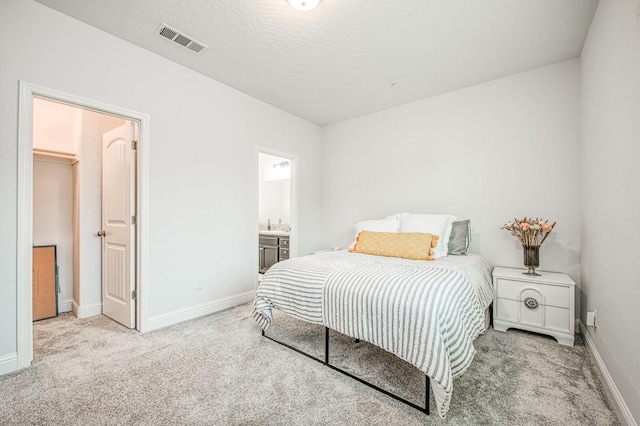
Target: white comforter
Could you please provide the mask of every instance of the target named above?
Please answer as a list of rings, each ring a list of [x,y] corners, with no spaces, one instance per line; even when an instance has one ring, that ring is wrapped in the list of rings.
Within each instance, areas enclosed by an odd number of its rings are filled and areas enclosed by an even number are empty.
[[[292,259],[274,265],[264,276],[256,292],[254,307],[254,317],[265,331],[270,326],[274,307],[296,318],[323,325],[349,336],[370,342],[413,364],[431,378],[431,383],[439,415],[444,418],[450,404],[453,387],[453,378],[463,373],[470,364],[475,354],[472,341],[486,330],[485,313],[493,298],[489,265],[479,256],[470,254],[465,256],[451,256],[433,261],[417,261],[336,251]]]

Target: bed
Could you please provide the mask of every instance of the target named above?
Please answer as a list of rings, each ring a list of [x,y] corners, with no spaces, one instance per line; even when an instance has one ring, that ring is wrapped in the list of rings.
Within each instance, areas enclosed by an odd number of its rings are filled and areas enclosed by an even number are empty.
[[[253,316],[265,333],[273,321],[273,309],[277,309],[295,318],[327,327],[342,334],[371,343],[414,365],[427,376],[427,391],[430,382],[439,416],[445,416],[452,398],[454,378],[462,374],[470,365],[475,354],[473,340],[488,329],[488,310],[493,298],[490,269],[486,261],[478,255],[448,256],[431,261],[414,260],[357,253],[339,250],[291,259],[276,264],[267,271],[256,290],[253,311]]]

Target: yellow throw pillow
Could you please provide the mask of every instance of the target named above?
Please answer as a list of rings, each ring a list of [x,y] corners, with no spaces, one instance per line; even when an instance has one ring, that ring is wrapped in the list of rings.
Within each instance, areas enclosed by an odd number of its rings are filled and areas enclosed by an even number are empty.
[[[397,233],[381,232],[363,231],[358,234],[355,246],[348,251],[352,252],[391,257],[397,257],[418,260],[434,260],[433,256],[434,252],[433,248],[437,245],[440,236],[427,233]]]

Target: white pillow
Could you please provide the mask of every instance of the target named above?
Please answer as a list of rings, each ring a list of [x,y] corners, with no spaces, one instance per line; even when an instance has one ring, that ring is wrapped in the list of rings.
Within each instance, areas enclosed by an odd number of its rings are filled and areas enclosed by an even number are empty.
[[[398,220],[394,214],[392,217],[384,219],[376,220],[366,220],[359,222],[355,224],[355,235],[354,242],[350,245],[350,249],[354,247],[357,239],[358,234],[362,231],[383,232],[387,232],[398,233]]]
[[[435,234],[439,236],[439,240],[437,245],[434,250],[435,251],[434,258],[446,257],[448,252],[448,241],[450,237],[453,222],[458,218],[456,216],[448,215],[424,214],[400,213],[387,218],[397,217],[399,222],[398,232],[418,232]]]

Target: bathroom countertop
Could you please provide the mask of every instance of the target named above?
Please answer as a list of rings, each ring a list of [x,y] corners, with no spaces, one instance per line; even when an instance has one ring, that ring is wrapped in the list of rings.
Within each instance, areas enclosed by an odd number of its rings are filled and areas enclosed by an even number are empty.
[[[276,236],[289,236],[290,233],[286,231],[276,230],[261,230],[260,229],[259,234],[263,235]]]

